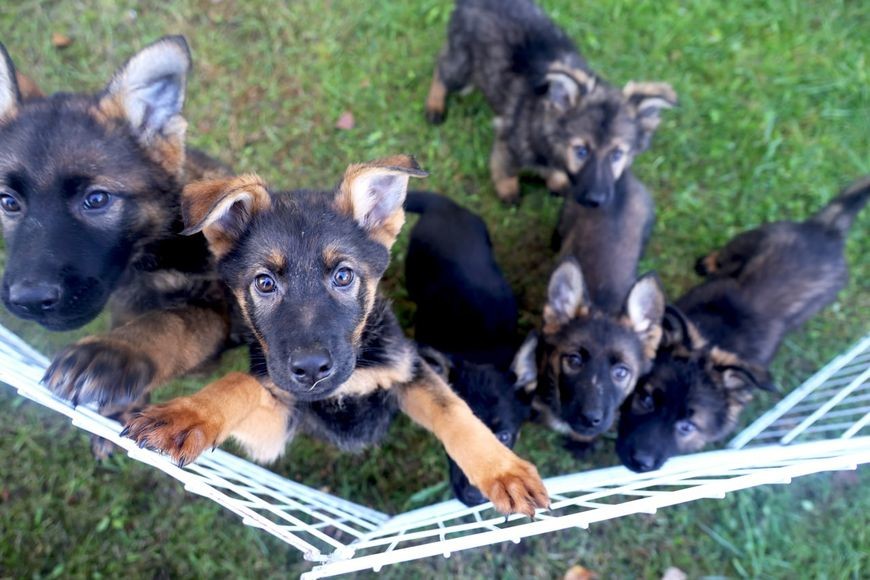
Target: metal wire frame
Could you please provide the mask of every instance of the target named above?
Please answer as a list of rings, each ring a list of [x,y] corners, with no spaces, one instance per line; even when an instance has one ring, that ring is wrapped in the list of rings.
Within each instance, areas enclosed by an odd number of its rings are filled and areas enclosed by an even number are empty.
[[[727,449],[671,459],[660,471],[638,475],[618,466],[545,479],[552,501],[552,510],[539,512],[532,521],[522,516],[502,517],[485,504],[471,509],[454,500],[393,516],[298,484],[221,450],[204,454],[197,462],[182,469],[160,455],[137,447],[131,440],[118,437],[120,426],[85,407],[74,408],[50,394],[39,383],[48,360],[0,325],[0,380],[16,388],[22,395],[72,419],[73,425],[107,439],[122,447],[133,459],[149,464],[182,482],[188,491],[207,497],[241,516],[243,523],[262,529],[301,551],[305,558],[318,564],[302,578],[311,579],[368,569],[379,570],[386,565],[498,543],[576,527],[585,528],[591,524],[631,514],[653,513],[660,508],[705,498],[720,498],[732,491],[772,483],[787,484],[794,477],[824,471],[850,469],[870,461],[870,335],[830,363],[736,437]]]

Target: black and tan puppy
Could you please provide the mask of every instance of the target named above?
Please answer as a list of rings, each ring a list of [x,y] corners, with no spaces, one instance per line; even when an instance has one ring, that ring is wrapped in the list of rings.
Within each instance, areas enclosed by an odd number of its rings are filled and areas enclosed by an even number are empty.
[[[548,288],[548,300],[543,313],[544,323],[537,351],[538,381],[533,404],[546,425],[568,437],[568,447],[578,453],[585,451],[596,438],[612,426],[620,405],[632,391],[639,378],[650,370],[661,336],[661,326],[665,305],[665,297],[657,277],[653,274],[647,274],[636,280],[624,293],[621,302],[600,301],[601,289],[592,281],[587,281],[579,264],[573,257],[566,257],[552,274]],[[610,295],[613,291],[607,288],[602,295]]]
[[[166,37],[140,51],[118,70],[105,89],[95,94],[60,93],[44,98],[34,86],[20,87],[10,56],[0,45],[0,218],[6,243],[6,263],[0,295],[9,312],[53,330],[75,329],[94,319],[111,299],[114,330],[105,335],[89,337],[59,353],[44,379],[52,391],[76,403],[98,403],[107,414],[140,400],[151,388],[197,366],[219,351],[229,336],[227,300],[213,269],[204,237],[181,237],[180,195],[183,184],[190,179],[227,173],[221,165],[198,152],[185,150],[186,123],[181,114],[191,57],[183,37]]]
[[[870,198],[870,178],[865,178],[852,185],[817,214],[803,222],[778,221],[738,235],[719,250],[699,260],[697,268],[707,279],[683,295],[669,312],[665,339],[652,372],[641,383],[622,413],[617,450],[624,465],[636,471],[658,470],[670,456],[700,450],[704,445],[722,439],[733,431],[743,407],[751,400],[756,389],[773,390],[767,370],[785,335],[797,328],[834,300],[849,278],[844,252],[845,240],[853,220]]]
[[[439,56],[426,103],[426,114],[430,122],[437,123],[444,119],[447,95],[469,86],[481,90],[495,114],[496,135],[490,159],[491,174],[497,194],[504,202],[515,203],[519,200],[519,172],[523,169],[535,169],[546,179],[551,191],[567,194],[576,201],[594,206],[607,204],[620,181],[631,177],[630,167],[635,156],[648,148],[652,136],[660,121],[660,110],[676,105],[676,94],[668,84],[630,82],[622,89],[610,86],[591,71],[569,37],[531,0],[458,0],[449,23],[447,41]]]
[[[419,344],[436,350],[421,349],[421,354],[505,446],[514,448],[522,424],[529,418],[531,397],[525,390],[517,388],[517,377],[510,369],[516,347],[518,310],[514,294],[496,262],[488,230],[482,219],[444,196],[425,192],[410,192],[407,199],[405,210],[422,215],[411,231],[405,271],[408,293],[417,306],[415,317],[415,339]],[[476,505],[486,501],[479,490],[471,485],[456,463],[448,458],[451,486],[457,498],[467,505]]]
[[[398,409],[435,434],[466,475],[503,512],[533,513],[535,508],[547,506],[547,495],[536,469],[505,447],[419,355],[413,343],[405,338],[386,300],[378,294],[378,284],[389,262],[390,250],[404,222],[403,204],[409,177],[425,175],[410,157],[400,156],[349,167],[335,192],[301,190],[271,194],[257,176],[247,176],[192,184],[184,190],[184,213],[189,233],[203,231],[216,258],[222,279],[232,291],[251,330],[252,374],[233,373],[193,395],[148,408],[128,424],[127,433],[139,443],[168,453],[181,464],[232,436],[258,461],[270,461],[278,456],[298,428],[351,451],[380,440]]]

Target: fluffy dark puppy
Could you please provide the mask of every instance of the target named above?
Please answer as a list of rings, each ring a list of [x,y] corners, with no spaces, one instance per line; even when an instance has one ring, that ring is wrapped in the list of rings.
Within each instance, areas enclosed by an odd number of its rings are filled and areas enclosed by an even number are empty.
[[[458,0],[449,23],[447,41],[439,56],[426,104],[426,114],[429,122],[438,123],[444,119],[447,94],[471,87],[481,90],[495,113],[496,136],[490,159],[491,174],[497,194],[504,202],[515,203],[519,200],[519,171],[533,168],[545,178],[551,191],[568,194],[577,201],[591,205],[606,205],[619,181],[631,175],[630,167],[634,157],[646,149],[660,120],[659,111],[676,105],[676,94],[668,84],[629,82],[622,90],[610,86],[591,71],[571,40],[539,7],[529,0]]]
[[[184,213],[189,233],[203,231],[217,260],[222,279],[232,291],[251,331],[252,374],[232,373],[195,394],[148,408],[128,424],[127,433],[141,444],[166,452],[183,464],[232,435],[257,461],[270,461],[282,453],[286,443],[298,428],[352,451],[381,439],[398,408],[435,434],[472,483],[501,511],[533,514],[536,507],[547,507],[547,495],[536,469],[504,446],[421,358],[412,342],[405,338],[387,302],[378,292],[378,284],[388,265],[391,248],[404,222],[403,204],[409,178],[425,175],[410,157],[400,156],[349,167],[335,191],[296,191],[272,194],[256,175],[202,182],[188,186],[184,193]]]
[[[651,374],[642,381],[631,400],[626,402],[620,426],[617,450],[624,464],[637,472],[658,469],[670,456],[699,450],[708,443],[721,440],[735,429],[740,413],[757,389],[774,390],[767,369],[786,334],[796,329],[831,302],[848,281],[848,269],[844,253],[845,240],[854,218],[870,198],[870,178],[865,177],[853,184],[817,214],[802,222],[783,221],[767,224],[737,236],[721,249],[698,260],[697,269],[707,279],[683,295],[669,313],[663,345]]]
[[[406,210],[422,215],[411,232],[406,264],[406,283],[410,297],[416,303],[415,336],[417,342],[442,353],[421,349],[423,356],[505,446],[512,448],[516,442],[521,425],[530,415],[530,397],[524,389],[516,389],[517,376],[509,369],[516,345],[518,309],[514,294],[496,262],[486,225],[481,218],[445,197],[434,193],[410,192],[406,204]],[[467,505],[476,505],[485,501],[484,496],[468,480],[456,464],[448,456],[451,486],[457,498]]]
[[[151,389],[195,367],[217,353],[227,342],[230,327],[228,305],[202,236],[183,237],[179,201],[183,184],[192,179],[229,174],[225,167],[201,153],[185,149],[186,123],[181,112],[191,60],[187,43],[181,36],[166,37],[142,49],[118,70],[103,90],[94,94],[58,93],[45,98],[34,84],[17,73],[5,48],[0,46],[0,218],[6,244],[6,261],[0,296],[9,312],[55,331],[78,328],[95,318],[111,300],[113,330],[105,335],[86,338],[58,354],[44,378],[48,388],[75,403],[96,403],[108,414],[140,401]]]

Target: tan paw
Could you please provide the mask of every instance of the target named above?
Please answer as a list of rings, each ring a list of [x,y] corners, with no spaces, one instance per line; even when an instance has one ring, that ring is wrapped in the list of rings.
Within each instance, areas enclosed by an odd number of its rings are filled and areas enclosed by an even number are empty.
[[[212,412],[190,397],[181,397],[164,404],[149,406],[130,420],[120,435],[133,439],[140,446],[168,454],[180,467],[194,461],[203,451],[218,446],[222,427],[220,415]]]
[[[542,480],[535,466],[510,452],[507,456],[495,466],[489,467],[480,479],[475,482],[476,486],[493,504],[498,511],[505,514],[521,513],[533,518],[536,508],[549,508],[549,497]]]

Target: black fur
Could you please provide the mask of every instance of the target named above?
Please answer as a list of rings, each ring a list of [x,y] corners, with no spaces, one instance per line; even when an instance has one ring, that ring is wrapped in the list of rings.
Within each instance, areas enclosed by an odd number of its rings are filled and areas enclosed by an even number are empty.
[[[493,431],[502,443],[512,448],[518,438],[520,427],[530,414],[530,397],[515,387],[516,377],[509,368],[517,342],[517,325],[518,311],[515,297],[496,262],[487,228],[481,218],[445,197],[434,193],[409,192],[405,209],[422,215],[411,232],[406,265],[406,282],[410,298],[416,303],[415,336],[418,343],[435,349],[447,356],[444,362],[427,358],[431,365],[443,374],[455,392],[464,399],[476,416]],[[477,505],[487,500],[448,457],[451,486],[457,498],[467,505]]]

